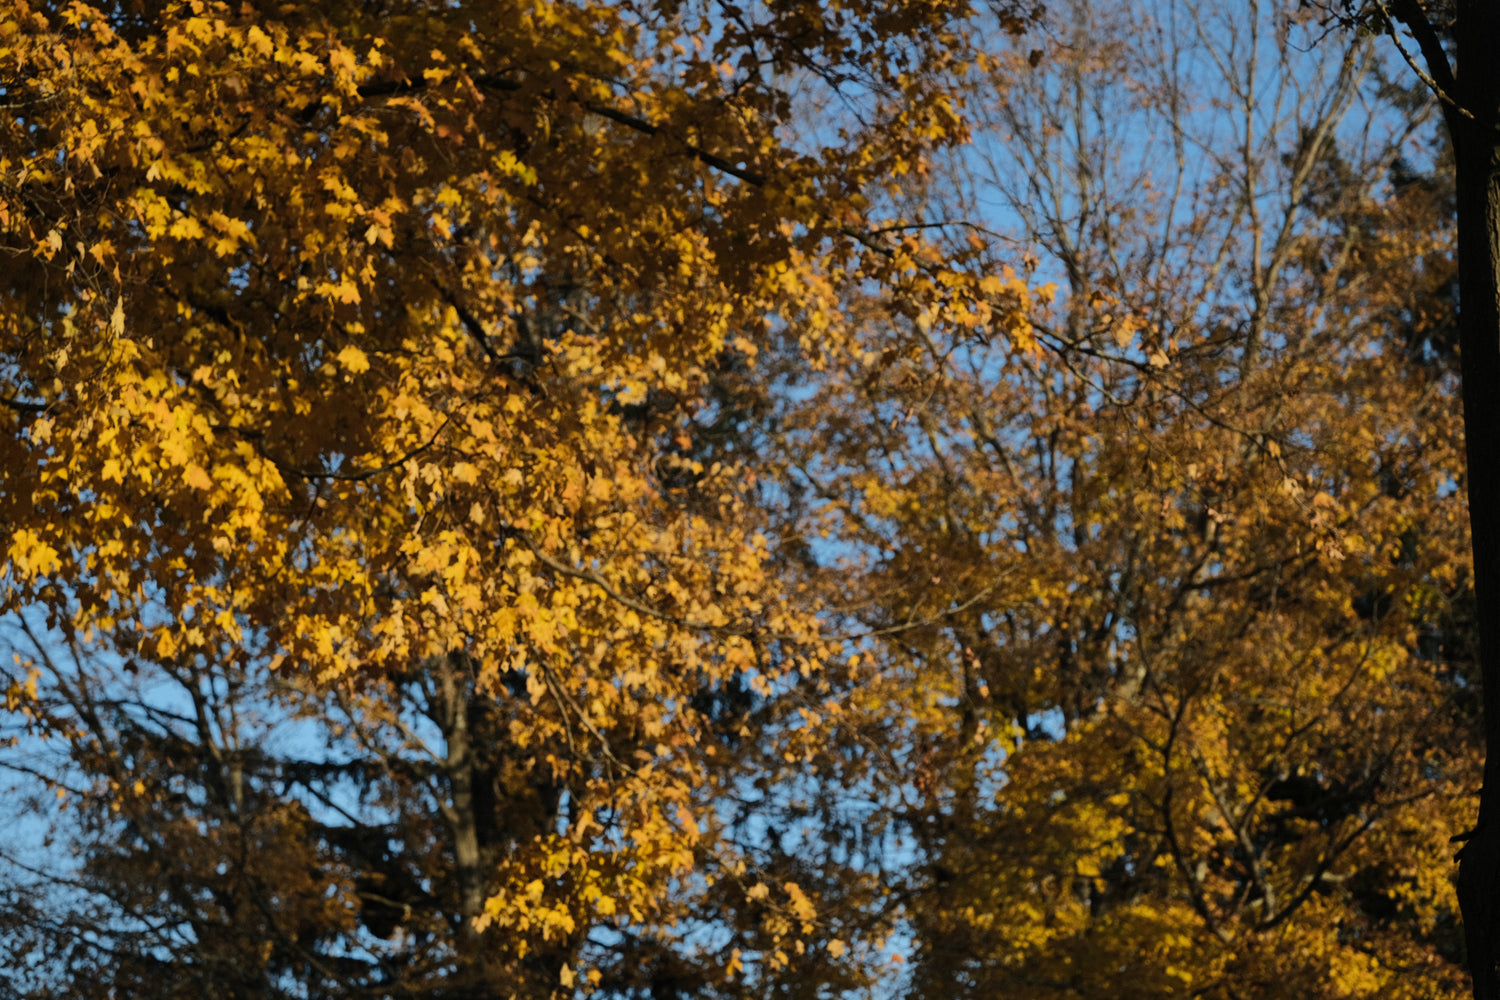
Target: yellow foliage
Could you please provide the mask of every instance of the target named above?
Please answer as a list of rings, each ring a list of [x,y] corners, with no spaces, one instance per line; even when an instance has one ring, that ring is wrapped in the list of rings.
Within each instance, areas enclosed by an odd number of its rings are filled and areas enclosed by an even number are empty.
[[[768,690],[832,657],[808,597],[782,585],[743,457],[693,455],[717,379],[787,350],[812,371],[850,342],[849,291],[887,283],[936,327],[993,325],[1025,344],[1026,286],[977,274],[970,259],[888,234],[871,198],[964,134],[954,93],[973,54],[955,30],[970,13],[965,3],[854,4],[835,24],[790,8],[752,26],[710,4],[495,4],[295,5],[176,0],[136,13],[17,1],[0,18],[0,71],[8,110],[0,129],[0,234],[19,255],[7,267],[0,317],[7,609],[41,605],[75,632],[106,631],[120,649],[170,662],[269,657],[282,672],[331,684],[352,672],[374,678],[462,655],[486,693],[513,711],[506,745],[537,757],[571,788],[573,814],[612,816],[607,832],[578,821],[510,851],[478,917],[518,956],[576,936],[587,922],[672,922],[683,902],[675,888],[701,861],[708,830],[693,815],[710,779],[694,697],[745,677]],[[797,143],[790,102],[807,54],[876,82],[861,120],[834,143]],[[789,881],[785,909],[805,928],[817,918],[813,901]]]

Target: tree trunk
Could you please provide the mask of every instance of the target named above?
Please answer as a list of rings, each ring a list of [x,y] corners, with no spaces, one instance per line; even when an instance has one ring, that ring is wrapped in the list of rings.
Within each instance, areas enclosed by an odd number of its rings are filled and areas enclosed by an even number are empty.
[[[1460,333],[1468,497],[1472,536],[1486,748],[1483,787],[1476,830],[1462,851],[1458,887],[1475,1000],[1500,1000],[1500,816],[1500,274],[1500,134],[1496,128],[1500,97],[1500,63],[1493,50],[1500,37],[1500,5],[1491,0],[1459,0],[1457,13],[1458,71],[1451,104],[1444,109],[1455,148],[1460,297]]]
[[[441,660],[441,682],[448,725],[444,734],[447,742],[446,768],[452,799],[450,820],[454,845],[456,873],[459,885],[460,910],[463,922],[459,935],[460,942],[469,947],[477,947],[477,933],[472,922],[484,911],[486,875],[482,863],[474,785],[475,759],[469,723],[469,693],[465,681],[455,676],[454,656]]]

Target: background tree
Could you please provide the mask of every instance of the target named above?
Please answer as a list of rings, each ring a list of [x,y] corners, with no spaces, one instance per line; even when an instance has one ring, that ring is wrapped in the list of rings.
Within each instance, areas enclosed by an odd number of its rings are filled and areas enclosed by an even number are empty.
[[[873,308],[866,352],[785,417],[800,444],[787,459],[806,537],[827,531],[843,543],[814,561],[867,655],[845,724],[867,748],[860,780],[884,791],[881,818],[921,862],[894,874],[892,889],[917,943],[911,992],[926,996],[1453,996],[1461,980],[1449,837],[1462,833],[1478,771],[1479,734],[1457,436],[1452,235],[1434,149],[1400,79],[1368,42],[1338,50],[1293,6],[1206,7],[1079,3],[1053,9],[1051,44],[1021,38],[996,71],[1016,83],[976,118],[975,144],[927,194],[950,204],[940,217],[987,221],[996,252],[1035,259],[1026,283],[1058,282],[1055,304],[1033,324],[1041,355],[935,335],[919,321],[893,331]]]

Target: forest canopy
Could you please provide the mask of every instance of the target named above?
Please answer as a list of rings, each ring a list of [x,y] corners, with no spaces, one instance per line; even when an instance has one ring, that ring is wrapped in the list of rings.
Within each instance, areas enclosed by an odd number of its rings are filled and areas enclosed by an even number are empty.
[[[1484,755],[1460,397],[1452,151],[1437,102],[1388,43],[1299,2],[913,0],[65,3],[0,3],[0,536],[7,831],[0,852],[0,997],[459,998],[1445,998],[1468,990],[1452,860],[1473,815]]]

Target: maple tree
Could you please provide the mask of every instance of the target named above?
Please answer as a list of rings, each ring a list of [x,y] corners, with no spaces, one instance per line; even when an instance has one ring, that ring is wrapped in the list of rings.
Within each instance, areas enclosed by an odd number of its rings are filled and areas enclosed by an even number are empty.
[[[751,473],[740,454],[709,455],[714,385],[781,347],[814,369],[846,342],[845,293],[871,283],[901,289],[902,308],[939,325],[1024,324],[1025,303],[1001,282],[880,221],[935,149],[962,139],[961,86],[979,58],[967,3],[778,4],[750,9],[714,4],[189,3],[6,3],[0,22],[0,222],[7,258],[0,309],[0,513],[5,525],[5,600],[87,650],[98,644],[171,673],[271,670],[334,686],[344,677],[461,676],[466,704],[497,703],[478,733],[451,710],[445,807],[461,815],[479,793],[464,754],[507,755],[553,793],[548,821],[487,846],[479,822],[447,822],[457,935],[487,934],[494,969],[539,962],[545,991],[590,981],[563,959],[589,927],[667,928],[744,867],[727,838],[718,854],[707,804],[729,779],[709,734],[718,702],[818,672],[827,654],[812,605],[780,580],[774,536],[745,500]],[[784,969],[813,912],[805,892],[792,880],[743,887],[764,908],[765,968]],[[268,798],[257,856],[272,856],[309,829],[296,804]],[[163,825],[163,851],[205,818],[146,803]],[[1023,27],[1030,12],[1001,5],[987,17],[1008,31]],[[364,711],[398,721],[403,698],[390,691]],[[258,939],[277,922],[239,911]]]

